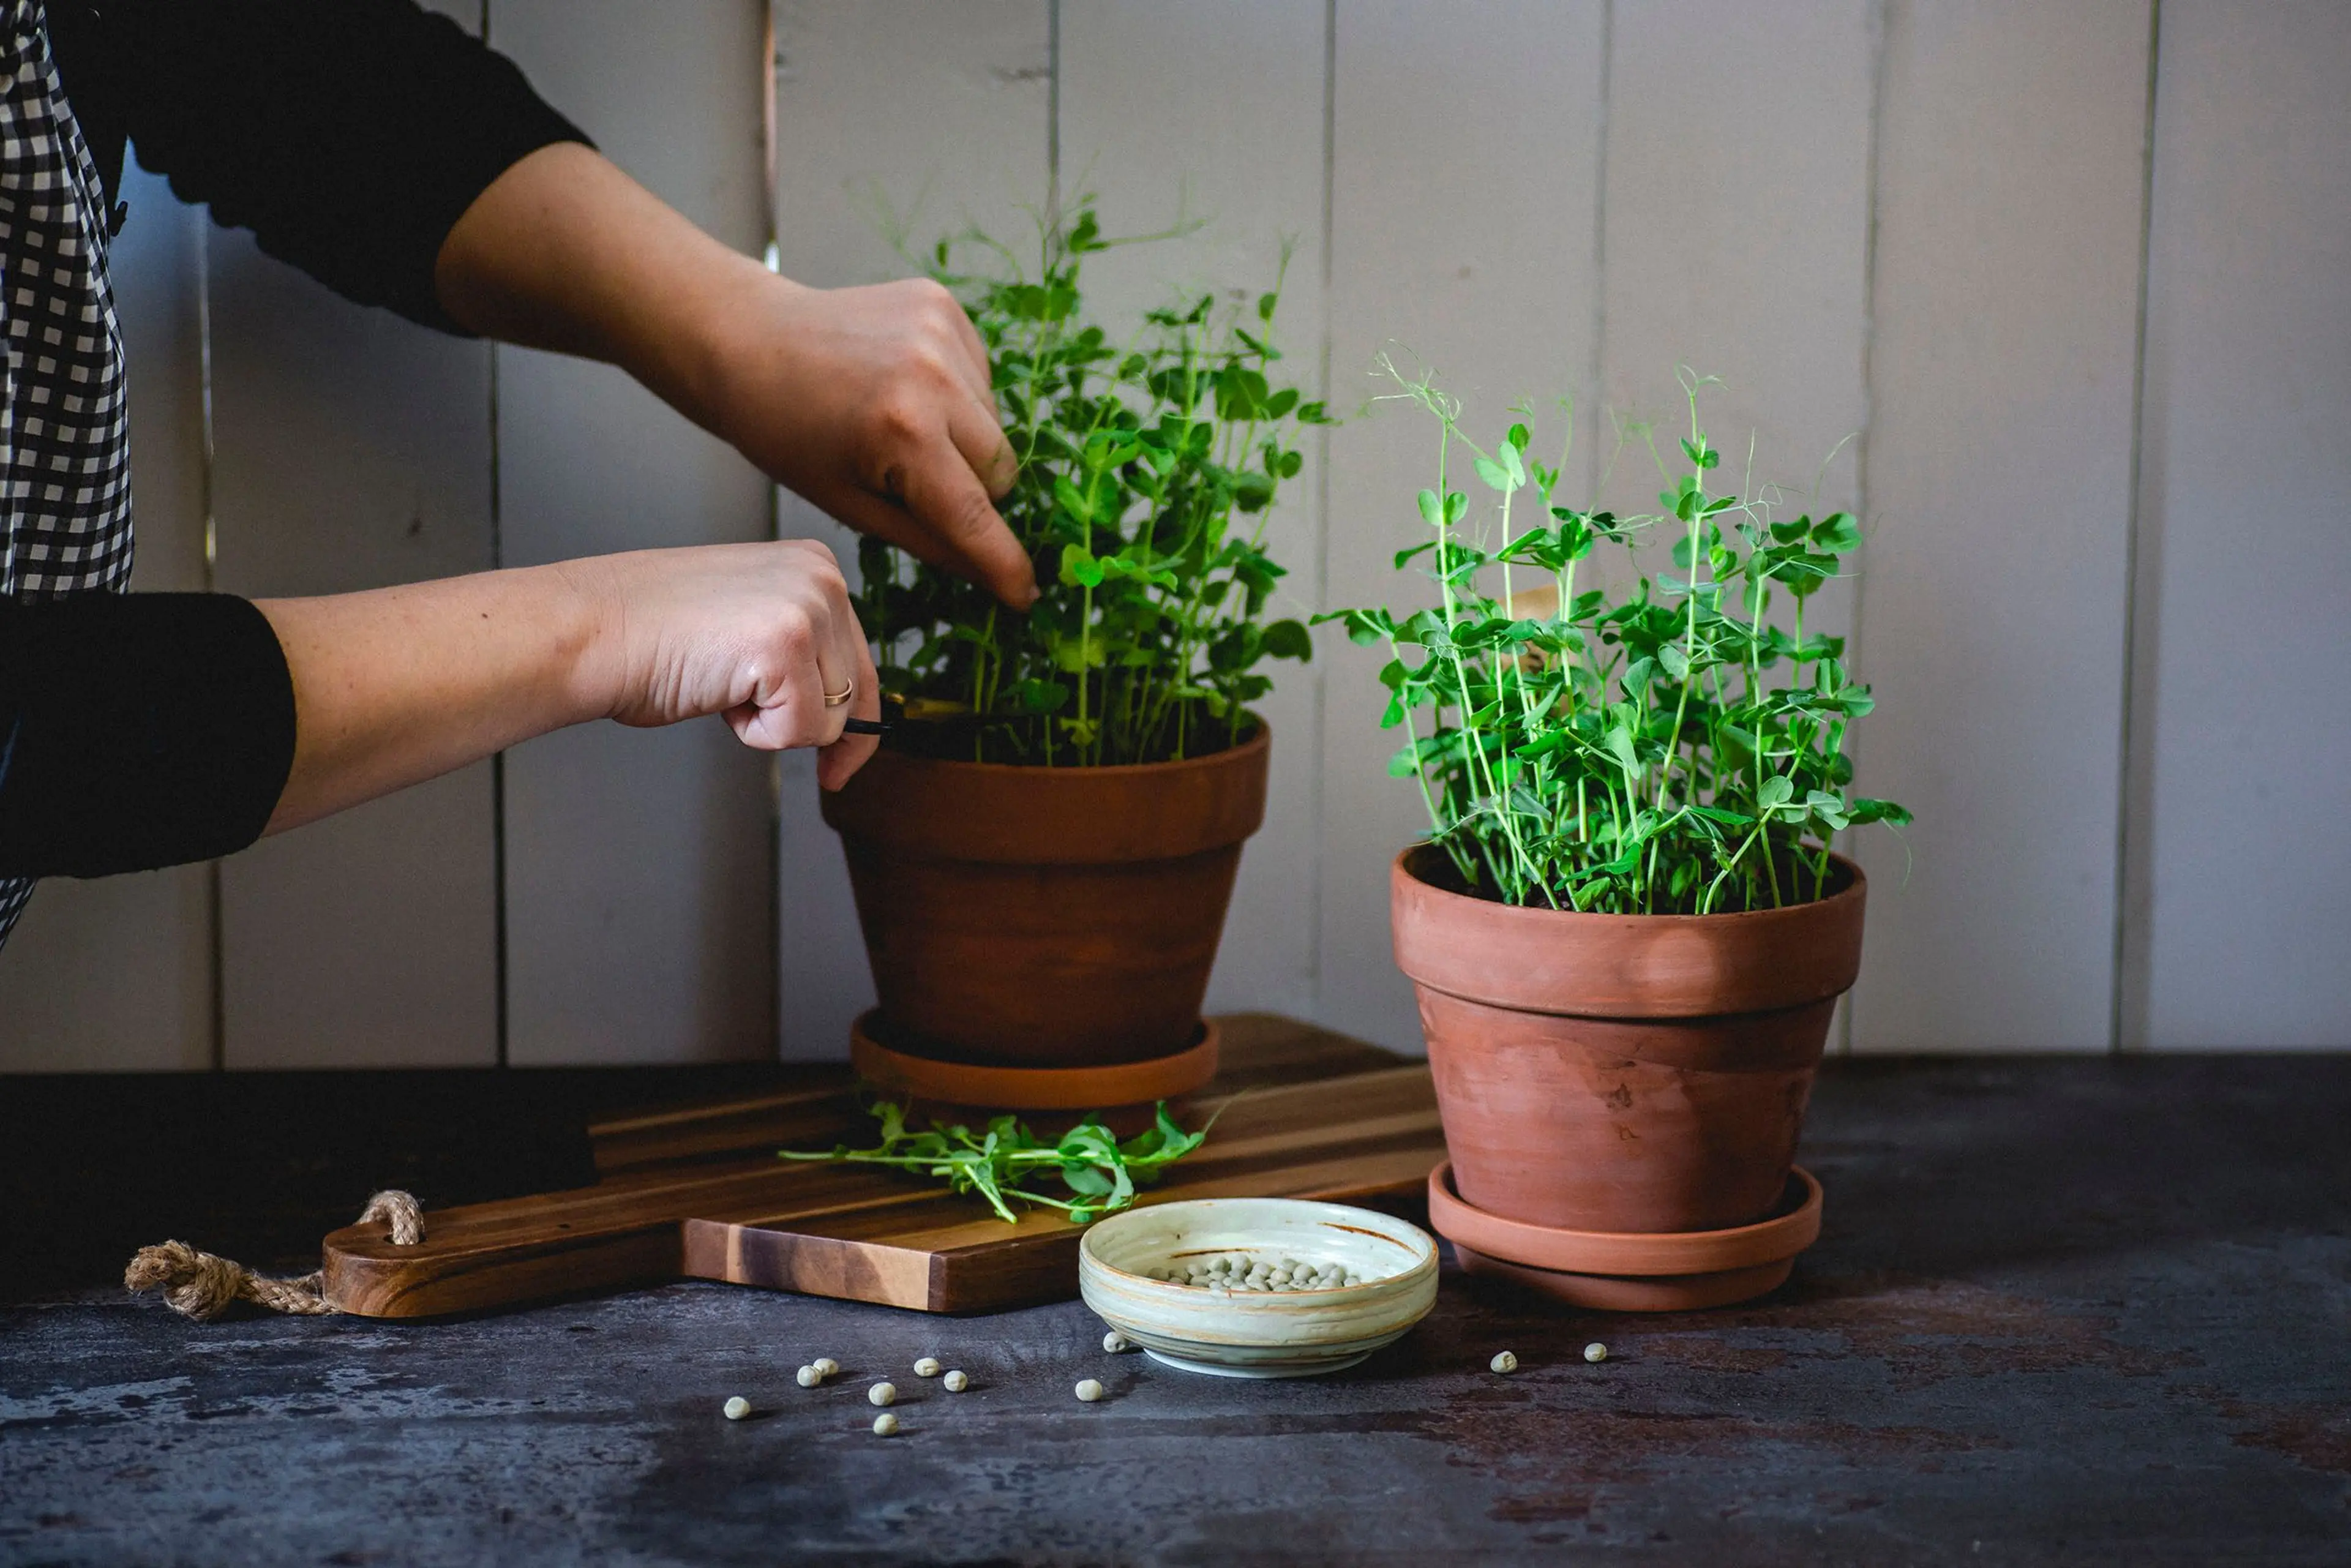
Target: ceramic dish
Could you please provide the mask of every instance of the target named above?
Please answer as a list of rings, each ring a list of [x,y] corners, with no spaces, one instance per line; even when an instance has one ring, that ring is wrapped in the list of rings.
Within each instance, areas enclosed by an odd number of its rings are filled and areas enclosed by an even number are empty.
[[[1432,1310],[1439,1267],[1435,1241],[1420,1228],[1393,1217],[1348,1206],[1301,1200],[1234,1198],[1179,1201],[1140,1207],[1096,1222],[1083,1233],[1080,1262],[1081,1292],[1090,1309],[1157,1360],[1180,1369],[1227,1376],[1268,1378],[1320,1375],[1350,1366],[1401,1336]],[[1152,1276],[1220,1254],[1343,1265],[1363,1276],[1362,1284],[1315,1290],[1242,1291],[1175,1283]]]

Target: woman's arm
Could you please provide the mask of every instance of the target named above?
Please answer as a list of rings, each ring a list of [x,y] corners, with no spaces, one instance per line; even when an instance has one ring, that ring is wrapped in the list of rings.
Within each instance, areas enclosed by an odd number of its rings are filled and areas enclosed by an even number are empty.
[[[878,716],[877,679],[831,552],[812,541],[784,541],[631,553],[328,597],[259,601],[287,657],[297,717],[294,761],[266,831],[280,831],[454,769],[538,734],[595,718],[651,727],[720,713],[747,745],[766,749],[820,746],[820,782],[836,789],[872,754],[873,739],[841,735],[848,716]],[[854,700],[828,707],[823,697],[853,685]]]
[[[465,210],[442,245],[434,274],[439,301],[453,319],[483,335],[618,363],[689,417],[731,443],[772,476],[841,519],[982,582],[1017,608],[1036,597],[1032,564],[991,504],[1014,479],[1012,453],[998,423],[985,349],[954,298],[926,279],[822,291],[778,277],[702,232],[590,147],[569,141],[538,148],[505,171]]]

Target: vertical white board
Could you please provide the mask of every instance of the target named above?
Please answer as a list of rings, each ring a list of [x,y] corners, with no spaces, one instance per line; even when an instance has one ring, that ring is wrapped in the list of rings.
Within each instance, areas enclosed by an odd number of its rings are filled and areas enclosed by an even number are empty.
[[[1725,461],[1714,482],[1730,484],[1746,470],[1751,433],[1754,478],[1792,486],[1801,507],[1830,453],[1860,434],[1869,413],[1865,385],[1870,139],[1875,57],[1871,0],[1799,0],[1762,6],[1734,0],[1616,0],[1612,31],[1605,182],[1601,393],[1610,409],[1655,421],[1662,450],[1687,430],[1687,408],[1675,378],[1678,364],[1724,382],[1701,393],[1701,414]],[[1656,513],[1661,480],[1646,447],[1623,452],[1603,498],[1621,511]],[[1818,503],[1831,509],[1854,504],[1854,445],[1847,444],[1826,476]],[[1601,457],[1610,436],[1593,409],[1586,457]],[[1832,589],[1813,603],[1827,612]]]
[[[1875,685],[1880,706],[1860,725],[1858,789],[1903,801],[1919,816],[1905,843],[1876,829],[1856,836],[1873,883],[1866,957],[1853,1019],[1856,1050],[2105,1050],[2109,1036],[2131,450],[2149,23],[2147,0],[2109,0],[2071,6],[1900,0],[1888,9],[1880,177],[1862,674]]]
[[[813,0],[776,0],[776,218],[780,271],[802,283],[831,287],[906,276],[914,269],[893,251],[876,223],[877,200],[905,220],[918,242],[975,224],[999,236],[1028,233],[1047,193],[1051,76],[1049,0],[873,0],[851,7]],[[781,759],[778,814],[781,1053],[795,1060],[845,1057],[850,1022],[874,995],[836,836],[819,819],[812,753],[792,753]],[[854,571],[854,536],[787,492],[778,517],[785,536],[825,538]]]
[[[2253,6],[2174,0],[2162,8],[2142,441],[2138,661],[2132,841],[2146,851],[2132,888],[2133,956],[2125,988],[2126,1044],[2167,1049],[2351,1046],[2351,839],[2342,826],[2346,776],[2351,771],[2351,622],[2344,595],[2351,578],[2351,453],[2343,434],[2351,423],[2351,6],[2311,1]]]
[[[88,882],[53,878],[40,888],[0,956],[0,1071],[206,1068],[214,1060],[213,946],[209,867],[200,864]],[[130,220],[110,248],[111,282],[127,358],[136,554],[134,591],[199,591],[204,588],[201,326],[203,213],[176,202],[163,180],[127,163],[119,198],[129,204]]]
[[[540,737],[507,754],[504,798],[508,1061],[517,1064],[683,1061],[769,1055],[774,1046],[773,874],[768,763],[714,719],[653,732],[595,724]],[[764,0],[705,0],[653,6],[638,0],[493,0],[490,41],[523,67],[539,92],[593,136],[606,155],[699,225],[737,249],[757,255],[767,241],[762,134]],[[760,538],[769,530],[769,485],[751,465],[614,369],[538,351],[499,348],[496,389],[501,562],[513,567],[617,550]]]
[[[1343,0],[1336,9],[1331,183],[1330,382],[1332,410],[1350,418],[1328,438],[1326,604],[1414,603],[1426,584],[1391,570],[1392,554],[1422,536],[1413,497],[1433,480],[1437,433],[1432,421],[1393,405],[1357,412],[1382,386],[1370,373],[1381,350],[1434,368],[1481,428],[1505,427],[1511,402],[1576,391],[1591,359],[1606,8],[1600,1],[1498,0],[1438,7],[1395,0]],[[1327,633],[1317,650],[1326,666],[1321,852],[1320,1021],[1393,1048],[1421,1047],[1411,988],[1394,967],[1389,930],[1388,861],[1428,827],[1415,789],[1384,770],[1402,734],[1379,730],[1377,670],[1386,655]]]
[[[1107,234],[1157,233],[1184,208],[1208,226],[1185,240],[1112,251],[1086,262],[1089,307],[1116,337],[1135,330],[1144,311],[1217,287],[1253,299],[1275,281],[1285,241],[1295,244],[1275,328],[1288,377],[1310,400],[1322,395],[1325,0],[1206,0],[1176,7],[1137,0],[1061,0],[1059,66],[1059,142],[1064,199],[1091,191]],[[1262,707],[1275,736],[1266,823],[1246,850],[1208,997],[1210,1010],[1313,1010],[1318,843],[1320,664],[1267,663],[1276,688]],[[1308,445],[1308,464],[1268,517],[1267,548],[1290,572],[1271,613],[1307,619],[1320,607],[1319,442]],[[1181,69],[1148,68],[1151,61],[1182,61]]]
[[[258,250],[246,232],[213,233],[210,250],[217,587],[250,597],[328,593],[485,570],[492,564],[488,350],[350,303]],[[223,1055],[229,1067],[491,1064],[496,1058],[496,881],[490,764],[486,762],[261,843],[221,863]],[[470,22],[476,7],[446,8]]]

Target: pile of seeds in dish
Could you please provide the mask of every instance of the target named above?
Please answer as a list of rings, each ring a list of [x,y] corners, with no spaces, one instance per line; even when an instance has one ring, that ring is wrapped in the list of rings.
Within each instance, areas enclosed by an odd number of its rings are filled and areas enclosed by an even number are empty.
[[[1172,1260],[1169,1266],[1146,1276],[1181,1285],[1238,1291],[1317,1291],[1361,1285],[1367,1281],[1360,1273],[1340,1263],[1302,1260],[1285,1255],[1271,1260],[1242,1252],[1228,1252],[1203,1259]]]

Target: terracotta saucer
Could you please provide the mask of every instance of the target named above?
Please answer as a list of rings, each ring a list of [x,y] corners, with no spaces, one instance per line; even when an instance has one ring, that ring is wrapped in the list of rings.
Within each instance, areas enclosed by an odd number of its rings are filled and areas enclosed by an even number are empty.
[[[1706,1232],[1607,1233],[1550,1228],[1506,1218],[1468,1205],[1454,1189],[1450,1163],[1445,1161],[1430,1172],[1427,1189],[1432,1227],[1452,1242],[1465,1272],[1508,1278],[1570,1305],[1600,1310],[1662,1312],[1695,1310],[1746,1300],[1774,1288],[1789,1277],[1794,1257],[1818,1238],[1823,1200],[1819,1182],[1800,1167],[1792,1169],[1782,1204],[1773,1216],[1750,1225]]]
[[[1217,1074],[1219,1058],[1219,1030],[1212,1020],[1202,1020],[1189,1047],[1171,1054],[1138,1061],[1108,1065],[1052,1068],[1013,1067],[962,1063],[917,1055],[883,1045],[870,1032],[877,1012],[869,1010],[852,1026],[852,1064],[862,1076],[881,1089],[952,1105],[1020,1111],[1087,1111],[1172,1099],[1203,1087]]]

